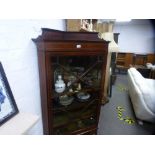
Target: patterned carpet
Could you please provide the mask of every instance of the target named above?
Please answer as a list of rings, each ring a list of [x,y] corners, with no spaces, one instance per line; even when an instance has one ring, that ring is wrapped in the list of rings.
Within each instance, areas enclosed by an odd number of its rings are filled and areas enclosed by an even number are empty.
[[[114,86],[113,84],[112,92],[112,96],[110,99],[109,103],[105,104],[107,105],[102,106],[101,110],[99,123],[98,130],[98,134],[101,135],[150,135],[154,133],[155,129],[155,124],[153,124],[145,122],[141,125],[140,126],[135,116],[132,106],[132,104],[129,97],[128,90],[127,75],[125,74],[118,74]]]

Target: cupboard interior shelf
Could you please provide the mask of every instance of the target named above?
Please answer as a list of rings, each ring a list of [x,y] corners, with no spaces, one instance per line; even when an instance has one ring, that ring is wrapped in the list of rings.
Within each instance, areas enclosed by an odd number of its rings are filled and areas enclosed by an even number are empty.
[[[74,95],[80,92],[87,92],[94,93],[101,90],[100,88],[89,88],[85,89],[77,90],[73,92],[70,92],[66,91],[68,92],[56,93],[53,89],[53,94],[52,99],[55,98],[65,95],[70,95],[68,96]]]

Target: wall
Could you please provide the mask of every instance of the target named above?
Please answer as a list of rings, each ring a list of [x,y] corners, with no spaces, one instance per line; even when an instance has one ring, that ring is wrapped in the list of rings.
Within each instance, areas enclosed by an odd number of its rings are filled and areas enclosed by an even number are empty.
[[[140,19],[136,20],[135,19],[128,23],[116,23],[114,27],[114,32],[116,33],[120,33],[119,38],[119,45],[118,43],[121,52],[133,52],[138,54],[153,53],[155,49],[154,48],[154,44],[155,38],[152,24],[151,23],[149,20]]]
[[[35,38],[42,33],[40,27],[53,28],[51,29],[66,30],[65,24],[65,20],[0,20],[0,61],[1,61],[8,79],[9,83],[15,99],[20,112],[25,112],[40,115],[40,120],[27,134],[42,134],[41,108],[40,98],[39,79],[38,67],[37,56],[37,50],[35,44],[31,40],[31,38]]]

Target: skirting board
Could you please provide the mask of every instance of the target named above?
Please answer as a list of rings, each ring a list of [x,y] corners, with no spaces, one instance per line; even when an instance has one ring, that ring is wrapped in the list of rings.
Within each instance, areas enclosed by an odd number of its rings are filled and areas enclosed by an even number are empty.
[[[4,124],[1,126],[0,127],[0,135],[17,135],[26,134],[26,132],[34,126],[37,122],[39,120],[39,116],[31,114],[23,113],[18,113],[17,115],[12,118]]]

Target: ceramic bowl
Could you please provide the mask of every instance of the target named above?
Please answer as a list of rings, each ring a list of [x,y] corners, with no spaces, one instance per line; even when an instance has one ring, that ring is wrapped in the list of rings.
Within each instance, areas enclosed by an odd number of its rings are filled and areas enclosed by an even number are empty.
[[[74,99],[71,95],[70,97],[66,95],[62,95],[64,96],[60,96],[59,99],[60,104],[65,106],[70,105],[73,101]]]

